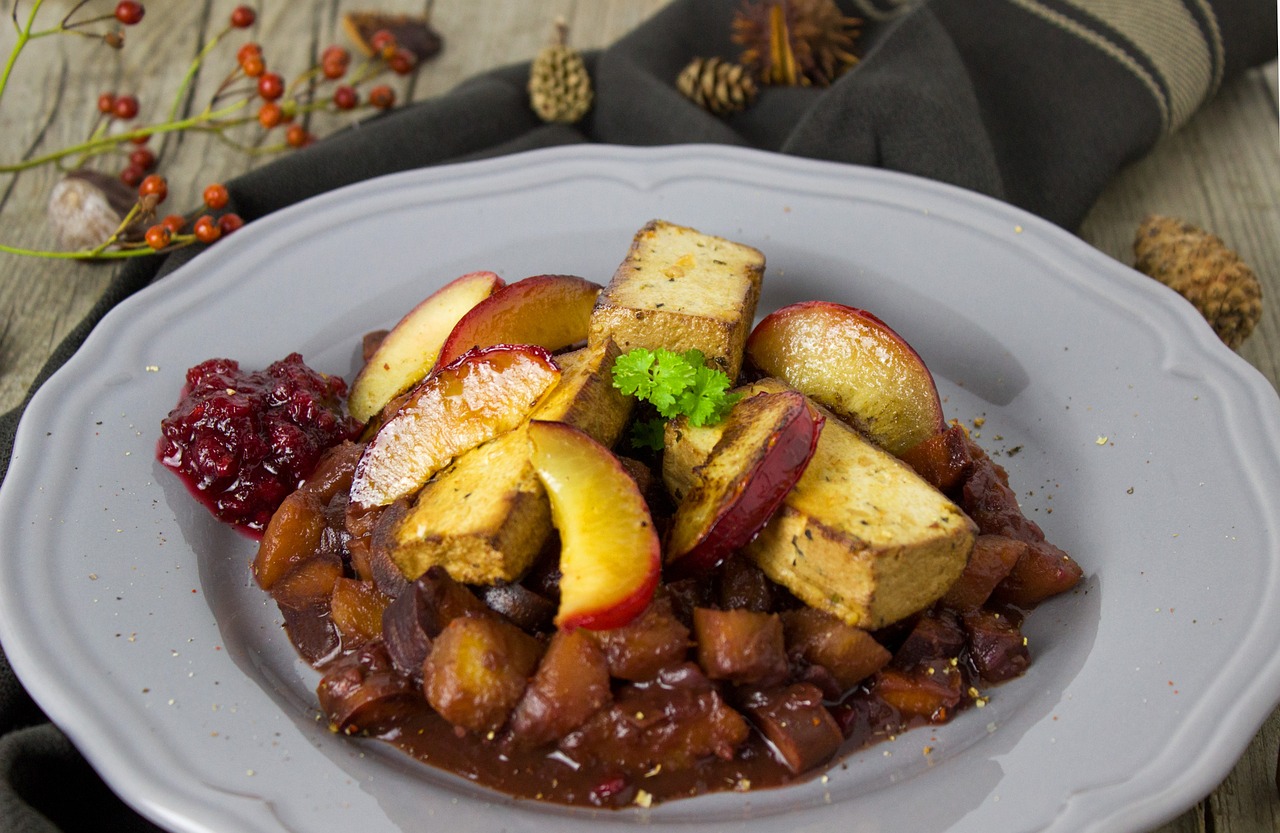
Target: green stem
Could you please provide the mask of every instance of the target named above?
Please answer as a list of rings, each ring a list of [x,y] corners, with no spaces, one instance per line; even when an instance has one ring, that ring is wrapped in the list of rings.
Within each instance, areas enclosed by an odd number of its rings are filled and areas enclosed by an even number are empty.
[[[6,62],[3,72],[0,76],[0,98],[2,98],[14,66],[19,56],[26,44],[31,38],[36,16],[44,0],[35,0],[30,11],[26,24],[17,31],[17,40]]]
[[[53,162],[78,154],[90,156],[121,144],[134,138],[193,129],[222,129],[232,125],[216,123],[220,120],[246,107],[247,101],[242,100],[216,111],[207,110],[190,118],[147,126],[111,136],[106,136],[70,146],[14,164],[0,166],[0,173],[15,173]]]
[[[35,257],[49,259],[76,260],[98,260],[130,258],[154,254],[153,250],[148,247],[139,249],[98,251],[98,250],[83,250],[71,252],[29,249],[7,245],[0,242],[0,252],[23,256]]]
[[[183,98],[204,60],[229,29],[225,29],[212,37],[191,62],[174,96],[169,114],[169,121],[175,121],[180,110]]]

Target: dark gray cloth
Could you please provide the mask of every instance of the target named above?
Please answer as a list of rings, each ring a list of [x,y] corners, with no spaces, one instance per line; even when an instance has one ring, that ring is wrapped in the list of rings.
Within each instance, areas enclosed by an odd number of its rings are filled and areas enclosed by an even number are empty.
[[[1073,230],[1111,177],[1177,127],[1232,76],[1276,57],[1277,8],[1273,0],[1129,0],[1127,8],[1149,16],[1135,28],[1133,13],[1109,20],[1117,4],[1085,0],[933,0],[908,7],[893,0],[840,0],[847,14],[865,16],[861,63],[827,89],[765,87],[753,107],[723,119],[683,99],[672,82],[693,56],[739,56],[728,34],[736,0],[677,0],[629,35],[587,59],[598,92],[594,110],[576,127],[543,125],[530,110],[525,90],[528,65],[512,66],[476,77],[442,97],[399,109],[350,129],[228,183],[235,208],[247,221],[332,188],[391,172],[554,145],[587,142],[644,145],[696,142],[742,145],[813,158],[893,169],[956,184],[1015,204]],[[0,828],[7,831],[156,830],[114,798],[61,733],[44,719],[0,654]],[[94,309],[55,352],[35,387],[68,358],[107,309],[189,259],[190,250],[137,262],[124,267]],[[20,408],[0,418],[0,477],[6,471]]]

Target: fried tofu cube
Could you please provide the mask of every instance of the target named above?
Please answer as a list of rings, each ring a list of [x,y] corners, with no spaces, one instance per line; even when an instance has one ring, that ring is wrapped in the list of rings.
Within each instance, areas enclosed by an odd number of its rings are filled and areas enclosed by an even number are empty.
[[[942,596],[964,570],[976,536],[976,527],[962,509],[896,458],[869,441],[825,410],[827,416],[816,450],[806,470],[768,524],[743,551],[775,582],[784,586],[809,605],[831,613],[852,626],[872,630],[901,619],[928,606]],[[715,446],[717,426],[693,429],[677,421],[667,428],[663,478],[676,497],[693,482],[696,469]],[[780,381],[765,379],[741,389],[744,394],[782,389]]]
[[[758,249],[660,220],[651,221],[635,235],[630,251],[597,301],[590,325],[590,341],[612,337],[624,353],[636,348],[664,348],[678,352],[697,349],[732,379],[736,379],[742,365],[745,342],[753,322],[765,265],[765,258]]]

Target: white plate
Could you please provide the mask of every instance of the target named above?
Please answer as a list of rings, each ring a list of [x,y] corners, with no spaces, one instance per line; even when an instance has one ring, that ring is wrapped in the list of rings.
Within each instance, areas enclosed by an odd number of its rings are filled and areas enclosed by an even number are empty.
[[[968,192],[895,174],[722,147],[573,147],[392,176],[331,193],[255,222],[112,312],[30,405],[0,497],[0,635],[13,665],[38,701],[121,795],[157,823],[176,830],[236,833],[361,830],[596,831],[604,824],[756,831],[1114,831],[1147,829],[1192,804],[1225,776],[1277,700],[1280,679],[1280,548],[1275,495],[1280,479],[1280,401],[1263,377],[1224,347],[1182,299],[1036,217]],[[985,420],[979,438],[1009,468],[1025,509],[1087,572],[1078,591],[1042,606],[1029,620],[1033,665],[1025,677],[995,689],[988,707],[845,758],[823,778],[780,790],[671,802],[648,811],[588,812],[516,802],[418,765],[382,745],[331,736],[314,709],[315,673],[298,661],[279,628],[275,607],[249,581],[253,544],[212,520],[153,459],[159,422],[176,400],[186,367],[220,354],[255,369],[298,349],[315,368],[352,376],[361,334],[390,323],[442,282],[466,271],[491,268],[507,278],[566,271],[606,282],[638,227],[656,216],[758,246],[769,259],[763,310],[804,298],[831,299],[871,309],[903,333],[931,364],[952,418]]]

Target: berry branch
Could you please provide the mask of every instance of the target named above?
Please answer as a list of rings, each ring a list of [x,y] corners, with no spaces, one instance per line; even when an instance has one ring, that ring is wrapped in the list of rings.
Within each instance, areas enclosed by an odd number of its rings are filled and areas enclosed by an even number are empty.
[[[148,145],[153,137],[182,132],[205,133],[251,156],[284,152],[311,144],[317,138],[303,123],[305,116],[318,112],[340,114],[388,110],[397,103],[394,88],[376,80],[386,74],[406,76],[441,47],[439,38],[423,20],[408,21],[418,29],[400,32],[416,49],[405,48],[390,28],[356,34],[363,57],[355,63],[349,50],[333,44],[322,51],[318,61],[286,82],[285,76],[269,66],[263,47],[252,40],[238,47],[234,64],[199,111],[183,117],[182,112],[202,69],[209,64],[230,34],[253,26],[258,16],[253,6],[237,5],[226,24],[203,45],[185,69],[162,120],[131,125],[143,110],[135,95],[106,92],[99,95],[93,124],[86,139],[21,160],[0,164],[0,174],[12,175],[51,164],[65,173],[51,197],[50,218],[63,249],[41,249],[0,243],[0,252],[23,256],[79,260],[103,260],[143,256],[197,243],[211,243],[241,227],[243,220],[227,210],[229,195],[219,182],[205,188],[203,206],[186,216],[173,214],[157,219],[156,208],[167,198],[167,180],[155,171],[160,161]],[[88,13],[100,0],[78,0],[57,23],[40,29],[42,0],[32,0],[23,20],[16,0],[11,15],[17,38],[0,74],[0,102],[22,53],[33,41],[56,35],[80,35],[119,50],[125,47],[124,29],[142,23],[147,9],[138,0],[119,0],[111,13]],[[123,155],[128,161],[115,177],[87,166],[97,160]],[[268,143],[261,141],[277,128],[283,128],[282,140]],[[66,206],[66,216],[57,215],[55,207]],[[397,17],[393,24],[403,28],[407,21]]]

